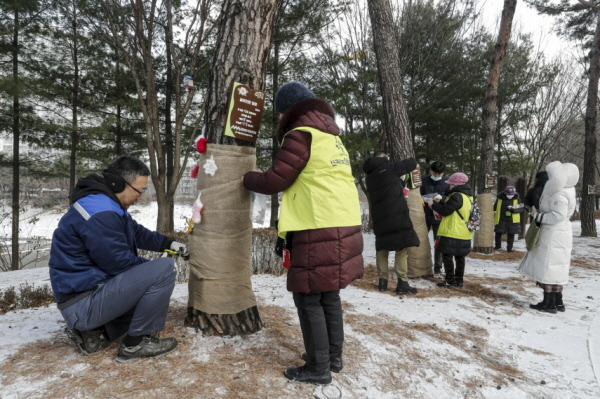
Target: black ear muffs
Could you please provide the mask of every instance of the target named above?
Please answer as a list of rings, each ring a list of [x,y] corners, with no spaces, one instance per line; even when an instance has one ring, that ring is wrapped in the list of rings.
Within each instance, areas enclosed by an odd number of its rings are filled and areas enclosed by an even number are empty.
[[[119,193],[125,190],[126,186],[125,180],[119,175],[110,172],[105,169],[102,173],[104,178],[105,184],[115,193]]]

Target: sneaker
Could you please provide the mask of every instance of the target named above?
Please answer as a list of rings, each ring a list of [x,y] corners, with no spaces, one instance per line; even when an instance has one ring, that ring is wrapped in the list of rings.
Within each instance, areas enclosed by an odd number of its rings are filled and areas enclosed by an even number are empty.
[[[322,373],[314,372],[310,371],[304,366],[300,366],[287,369],[284,372],[285,377],[293,381],[323,385],[331,384],[332,379],[330,371],[328,370]]]
[[[144,336],[141,342],[137,345],[132,347],[128,347],[123,343],[120,345],[116,359],[117,362],[124,363],[130,363],[142,358],[159,358],[173,351],[177,345],[175,338],[160,338],[153,336]]]
[[[417,294],[418,290],[415,288],[410,286],[408,282],[406,281],[399,280],[398,285],[395,291],[396,294],[401,294],[399,295],[406,294]]]
[[[341,372],[343,368],[343,365],[342,358],[341,354],[337,355],[331,355],[330,353],[330,371],[337,373]],[[300,355],[300,358],[306,362],[308,361],[308,354],[305,352]]]
[[[65,332],[70,339],[74,342],[81,353],[86,356],[104,349],[110,345],[110,343],[104,334],[104,328],[87,331],[80,331],[76,329],[70,330],[66,327]]]

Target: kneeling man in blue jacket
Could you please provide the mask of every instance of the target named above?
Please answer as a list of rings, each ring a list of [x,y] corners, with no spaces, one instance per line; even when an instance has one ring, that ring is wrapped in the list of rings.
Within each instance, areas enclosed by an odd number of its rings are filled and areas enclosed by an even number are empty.
[[[164,257],[150,261],[138,255],[138,248],[153,251],[175,250],[181,252],[187,251],[184,244],[171,240],[159,233],[151,231],[133,220],[127,209],[139,199],[147,189],[149,169],[141,160],[130,156],[121,156],[111,163],[101,176],[95,174],[79,179],[70,199],[71,207],[60,221],[53,235],[49,262],[51,283],[59,309],[67,324],[66,332],[83,354],[87,355],[106,348],[110,342],[126,333],[120,345],[116,360],[120,362],[131,362],[144,357],[158,357],[173,351],[177,344],[175,338],[159,338],[155,335],[164,329],[170,299],[176,279],[176,270],[172,258]]]

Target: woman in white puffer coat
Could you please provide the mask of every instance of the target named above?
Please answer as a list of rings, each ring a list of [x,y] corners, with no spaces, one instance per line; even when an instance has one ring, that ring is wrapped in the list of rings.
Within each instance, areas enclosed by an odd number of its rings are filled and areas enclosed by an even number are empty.
[[[544,187],[540,202],[539,212],[536,213],[532,222],[541,223],[539,240],[537,244],[532,250],[527,252],[520,264],[519,271],[525,276],[536,280],[538,285],[544,290],[544,298],[542,302],[530,305],[531,308],[545,312],[554,313],[565,310],[562,300],[562,294],[563,286],[568,283],[573,238],[570,218],[574,212],[576,203],[576,197],[575,186],[579,179],[579,171],[576,165],[555,161],[545,166],[549,179]]]

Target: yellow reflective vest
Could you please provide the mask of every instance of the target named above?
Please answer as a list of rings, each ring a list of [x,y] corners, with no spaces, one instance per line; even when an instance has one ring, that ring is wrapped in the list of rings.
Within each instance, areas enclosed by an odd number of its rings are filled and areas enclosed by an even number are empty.
[[[361,216],[358,193],[351,170],[348,153],[339,137],[311,127],[303,126],[293,129],[310,133],[312,137],[311,142],[310,157],[305,167],[291,186],[284,190],[282,200],[278,229],[278,236],[283,237],[290,231],[299,231],[323,228],[352,226],[361,225]]]
[[[439,236],[447,237],[466,240],[471,240],[473,233],[469,231],[464,222],[468,221],[471,209],[471,202],[473,201],[473,197],[467,195],[462,193],[458,193],[463,197],[463,203],[458,212],[453,212],[449,215],[442,218],[437,234]],[[445,199],[446,202],[451,198],[452,194]],[[464,220],[458,215],[459,211]]]
[[[496,203],[494,222],[496,225],[500,223],[500,220],[502,216],[501,214],[502,204],[503,199],[498,199]],[[512,222],[515,223],[520,223],[520,214],[518,213],[512,213]],[[519,203],[517,199],[508,200],[513,202],[512,203],[513,207],[517,207],[518,203]]]

